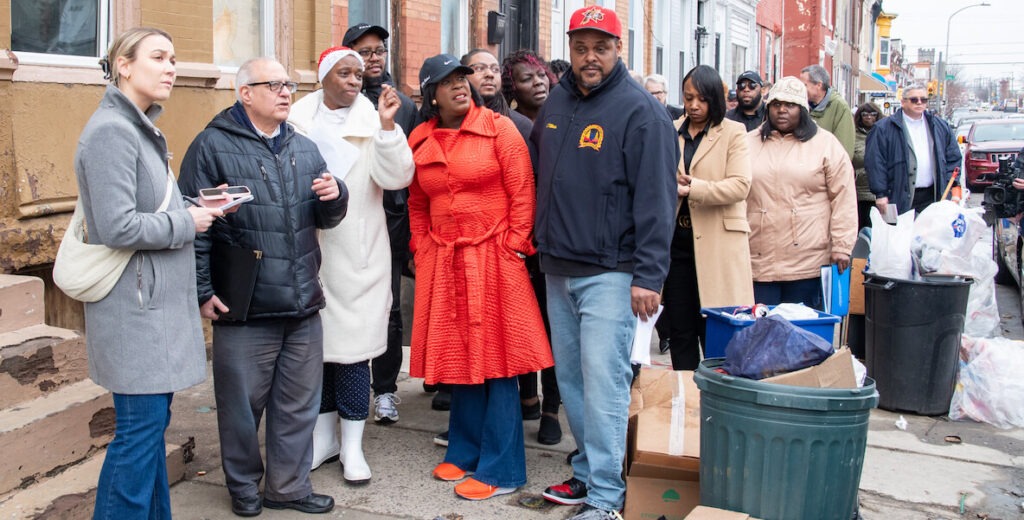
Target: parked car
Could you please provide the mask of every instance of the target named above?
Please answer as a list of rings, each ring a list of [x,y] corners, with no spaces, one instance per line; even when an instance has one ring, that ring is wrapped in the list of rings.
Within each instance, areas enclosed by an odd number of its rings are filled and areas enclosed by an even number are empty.
[[[980,111],[976,112],[972,112],[961,115],[955,118],[955,122],[954,127],[958,128],[964,125],[970,126],[970,124],[976,121],[992,119],[1000,119],[1004,117],[1004,114],[992,111]]]
[[[987,176],[998,171],[998,157],[1005,155],[1015,156],[1024,146],[1024,119],[1014,119],[988,120],[974,122],[966,138],[966,144],[964,153],[965,163],[965,177],[968,187],[973,191],[980,191],[983,186],[991,185],[992,180]]]
[[[1022,247],[1024,247],[1024,239],[1021,235],[1019,225],[1009,218],[1001,218],[996,220],[993,230],[993,257],[998,267],[998,271],[994,281],[1001,285],[1016,285],[1018,289],[1018,298],[1024,309],[1024,277],[1022,259]]]

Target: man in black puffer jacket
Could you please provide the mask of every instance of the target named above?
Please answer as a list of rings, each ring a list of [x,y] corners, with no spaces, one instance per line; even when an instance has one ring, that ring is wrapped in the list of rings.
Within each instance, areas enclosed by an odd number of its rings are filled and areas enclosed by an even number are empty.
[[[190,145],[182,164],[179,186],[184,195],[196,195],[201,187],[224,185],[247,185],[255,198],[196,238],[198,297],[203,317],[213,320],[213,364],[222,462],[234,512],[241,516],[258,516],[263,506],[276,509],[288,508],[310,513],[324,513],[334,508],[333,498],[313,493],[309,477],[312,453],[312,432],[320,408],[323,348],[319,311],[326,303],[319,279],[321,257],[316,230],[338,226],[347,211],[348,192],[329,172],[315,144],[285,123],[295,88],[283,66],[273,60],[260,58],[243,63],[236,76],[238,103],[217,115]],[[232,321],[221,315],[229,310],[214,291],[211,264],[228,258],[220,252],[225,246],[263,251],[251,301],[232,304],[243,307],[248,303],[248,312]],[[267,460],[264,467],[257,431],[265,409]],[[265,492],[261,499],[258,486],[265,475]],[[229,272],[239,268],[229,265]]]

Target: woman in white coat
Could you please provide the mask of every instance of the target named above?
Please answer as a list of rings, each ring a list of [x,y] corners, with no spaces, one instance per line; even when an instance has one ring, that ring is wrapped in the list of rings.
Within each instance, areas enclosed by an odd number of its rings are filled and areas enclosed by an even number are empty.
[[[337,227],[321,231],[320,240],[323,262],[320,274],[327,302],[322,314],[324,325],[324,391],[320,415],[314,433],[314,469],[339,451],[338,433],[340,424],[340,460],[345,481],[351,484],[365,484],[371,479],[371,472],[362,453],[362,433],[369,411],[370,376],[369,361],[386,351],[388,319],[392,303],[391,280],[391,252],[382,200],[383,190],[398,190],[410,185],[414,172],[413,158],[403,131],[393,120],[402,102],[394,89],[385,85],[376,109],[361,93],[364,64],[358,53],[346,47],[332,47],[321,53],[317,74],[323,87],[293,104],[289,120],[298,131],[310,137],[317,145],[331,173],[349,188],[348,216]]]

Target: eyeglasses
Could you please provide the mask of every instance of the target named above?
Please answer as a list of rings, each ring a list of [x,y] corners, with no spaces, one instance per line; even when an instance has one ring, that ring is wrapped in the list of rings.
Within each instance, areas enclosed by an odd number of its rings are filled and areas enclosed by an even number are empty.
[[[862,119],[863,118],[869,118],[867,117],[873,118],[877,118],[878,116],[879,115],[873,112],[865,112],[861,114]]]
[[[356,51],[364,60],[369,59],[371,55],[375,55],[379,57],[384,57],[388,53],[388,49],[382,46],[375,49],[363,49]]]
[[[914,104],[927,104],[930,98],[926,97],[906,97],[908,98],[903,98],[907,101]]]
[[[290,81],[285,82],[281,81],[265,81],[263,82],[256,82],[246,84],[250,86],[266,85],[273,93],[280,93],[283,87],[287,87],[289,93],[293,93],[297,91],[298,83]]]
[[[650,95],[651,94],[655,96],[665,95],[667,91],[661,90],[658,91],[650,91]]]
[[[501,69],[499,65],[495,64],[488,66],[480,63],[469,65],[469,66],[475,73],[480,74],[484,73],[486,70],[490,70],[493,74],[500,75],[501,73]]]
[[[751,81],[741,81],[743,82],[738,82],[736,86],[738,90],[753,90],[761,86]]]

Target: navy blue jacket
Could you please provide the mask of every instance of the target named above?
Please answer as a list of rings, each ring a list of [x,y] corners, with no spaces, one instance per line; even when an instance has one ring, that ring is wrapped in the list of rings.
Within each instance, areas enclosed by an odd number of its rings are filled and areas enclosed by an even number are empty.
[[[901,214],[911,208],[914,187],[910,183],[909,163],[908,159],[911,149],[907,139],[907,132],[903,118],[903,110],[901,108],[893,115],[878,122],[868,134],[865,145],[864,166],[867,172],[870,190],[877,197],[888,197],[890,205],[895,203]],[[934,185],[937,200],[947,185],[954,169],[960,166],[961,155],[956,139],[946,122],[926,111],[925,115],[933,143],[933,152],[937,173]]]
[[[317,230],[331,228],[339,224],[347,213],[348,192],[342,181],[337,181],[342,194],[336,200],[321,202],[311,188],[314,179],[327,169],[315,143],[296,133],[291,125],[284,124],[277,140],[280,148],[276,152],[251,128],[238,122],[228,109],[218,114],[192,142],[183,160],[178,184],[183,194],[197,196],[199,189],[223,184],[249,186],[255,199],[242,205],[238,211],[215,222],[207,232],[198,234],[195,240],[196,274],[199,303],[204,303],[214,295],[210,277],[210,251],[214,242],[247,248],[262,250],[263,254],[248,316],[249,320],[267,318],[301,318],[317,313],[326,303],[319,277],[321,258]]]
[[[564,75],[540,110],[530,137],[536,152],[538,205],[535,233],[539,252],[554,258],[595,265],[611,271],[632,264],[633,286],[660,291],[668,271],[677,199],[675,174],[680,158],[677,134],[664,107],[631,78],[621,60],[605,80],[585,96],[577,88],[572,72]]]

